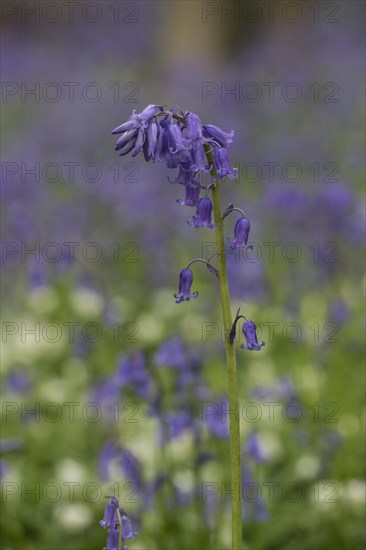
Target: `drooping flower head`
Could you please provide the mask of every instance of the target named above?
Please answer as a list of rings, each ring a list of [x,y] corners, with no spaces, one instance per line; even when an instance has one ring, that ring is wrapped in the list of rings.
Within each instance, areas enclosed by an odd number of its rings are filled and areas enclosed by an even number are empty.
[[[199,117],[195,114],[190,112],[187,116],[186,122],[187,132],[187,136],[189,140],[194,141],[199,141],[203,143],[203,132],[202,123]]]
[[[220,145],[220,147],[227,147],[231,145],[233,141],[234,133],[232,129],[230,133],[225,132],[217,126],[213,125],[203,125],[203,136],[209,141],[214,141]]]
[[[123,541],[132,540],[137,537],[137,533],[132,531],[131,521],[125,511],[121,508],[120,509],[121,518],[122,524],[122,539]]]
[[[154,129],[148,130],[150,123],[153,124],[152,119],[158,113],[162,111],[162,106],[150,104],[140,113],[136,114],[135,110],[128,121],[122,124],[113,130],[111,134],[122,134],[122,136],[117,140],[115,148],[116,151],[120,151],[120,156],[126,155],[130,152],[134,158],[143,148],[148,135],[152,141],[149,154],[152,156],[152,149],[157,148],[153,141],[158,139]],[[145,152],[145,159],[146,157],[146,149]]]
[[[238,170],[237,168],[231,168],[230,159],[226,149],[224,148],[217,148],[214,154],[214,159],[217,170],[217,174],[220,179],[228,176],[232,179],[237,178]]]
[[[108,527],[114,527],[115,524],[117,520],[117,516],[118,500],[114,497],[110,497],[111,501],[107,503],[104,513],[104,515],[103,520],[100,521],[100,525],[105,528]]]
[[[250,224],[249,219],[244,216],[239,218],[236,223],[234,229],[234,241],[228,236],[228,241],[232,250],[236,248],[241,247],[245,249],[249,249],[253,247],[247,245],[249,236],[250,228]]]
[[[198,180],[193,179],[194,183],[193,185],[189,184],[185,186],[185,199],[183,200],[177,199],[177,203],[181,205],[182,206],[189,206],[193,207],[197,206],[199,200],[200,192],[200,184]]]
[[[150,104],[140,113],[136,114],[136,110],[133,111],[133,113],[128,121],[115,128],[112,132],[112,134],[119,134],[133,129],[146,128],[153,117],[163,110],[163,107],[158,105]]]
[[[120,530],[118,526],[118,524],[112,526],[109,530],[107,541],[107,550],[119,550],[119,536]]]
[[[198,291],[191,293],[191,288],[193,281],[193,272],[189,269],[184,269],[180,271],[179,282],[179,289],[178,294],[173,295],[176,299],[176,303],[180,303],[183,301],[188,301],[192,298],[196,298],[198,295]]]
[[[211,199],[207,197],[203,197],[198,201],[196,212],[196,216],[193,216],[192,221],[188,223],[195,228],[204,227],[213,228],[214,224],[212,221],[212,211],[213,207]]]
[[[104,517],[100,524],[103,527],[109,529],[107,541],[107,550],[119,550],[120,529],[122,526],[122,542],[133,539],[137,537],[137,533],[132,530],[131,522],[124,509],[119,507],[118,500],[114,497],[106,497],[111,499],[105,508]],[[122,549],[128,549],[124,545]]]
[[[263,341],[259,346],[256,331],[256,325],[253,321],[249,320],[245,320],[243,324],[242,330],[247,342],[247,346],[241,345],[240,347],[245,350],[256,351],[260,351],[265,344]]]

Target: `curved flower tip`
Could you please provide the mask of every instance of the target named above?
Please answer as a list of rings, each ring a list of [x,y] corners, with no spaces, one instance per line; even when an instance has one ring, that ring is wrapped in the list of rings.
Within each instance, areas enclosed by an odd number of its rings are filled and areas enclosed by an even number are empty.
[[[232,129],[229,134],[218,127],[214,125],[203,125],[203,134],[205,138],[209,141],[214,141],[222,147],[227,147],[231,145],[233,141],[234,136],[234,132]]]
[[[240,346],[243,350],[256,351],[260,351],[265,344],[265,342],[258,344],[257,336],[256,331],[257,328],[255,323],[250,320],[246,320],[243,324],[242,331],[245,337],[247,342],[247,346],[241,345]]]
[[[176,299],[176,303],[180,303],[184,301],[188,301],[192,298],[197,298],[199,293],[196,291],[191,294],[191,288],[193,281],[193,272],[189,269],[184,269],[180,271],[179,280],[179,290],[177,294],[173,294]]]

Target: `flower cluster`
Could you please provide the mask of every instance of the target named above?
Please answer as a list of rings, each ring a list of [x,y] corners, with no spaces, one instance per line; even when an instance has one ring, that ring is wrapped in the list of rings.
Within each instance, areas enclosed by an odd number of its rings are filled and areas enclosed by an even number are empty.
[[[196,214],[190,223],[194,227],[214,227],[211,217],[212,207],[211,199],[206,196],[200,198],[202,187],[197,176],[201,172],[210,172],[212,168],[206,158],[206,145],[214,154],[214,161],[219,179],[228,176],[233,179],[237,177],[237,169],[231,168],[229,156],[227,150],[233,140],[234,132],[227,133],[215,125],[203,125],[200,119],[195,113],[172,109],[166,112],[163,106],[150,104],[139,115],[134,111],[129,120],[113,130],[112,134],[122,134],[116,142],[115,150],[122,156],[130,153],[134,157],[142,151],[146,162],[153,161],[164,162],[169,169],[178,169],[178,174],[172,182],[185,186],[185,200],[177,199],[178,204],[197,208]]]
[[[129,518],[123,509],[119,507],[118,500],[114,497],[106,497],[111,499],[105,508],[103,520],[100,521],[100,525],[104,528],[108,528],[107,547],[103,550],[128,550],[127,546],[121,546],[121,543],[136,538],[137,533],[132,531],[131,523]]]
[[[233,142],[234,132],[226,132],[214,125],[204,125],[196,114],[178,109],[165,110],[164,106],[151,104],[140,113],[133,112],[129,120],[113,130],[112,134],[122,134],[117,141],[115,148],[122,155],[129,153],[134,156],[142,151],[147,162],[152,161],[164,162],[169,169],[178,169],[178,175],[170,182],[183,185],[185,189],[185,196],[183,200],[177,199],[178,205],[196,207],[196,212],[188,222],[193,228],[215,228],[212,218],[213,203],[209,195],[210,190],[216,186],[221,179],[227,176],[233,179],[237,177],[237,170],[232,167],[227,149]],[[250,222],[242,210],[230,204],[222,215],[222,220],[234,212],[238,212],[240,216],[235,223],[233,240],[228,236],[228,243],[231,250],[252,248],[248,243],[250,228]],[[192,292],[193,273],[189,266],[196,262],[204,262],[211,273],[218,277],[218,270],[210,263],[211,257],[208,261],[201,259],[192,260],[179,274],[179,290],[174,296],[177,304],[189,301],[199,295],[197,291]],[[248,344],[241,349],[258,352],[265,344],[258,344],[255,322],[245,320],[242,329]],[[199,179],[199,173],[210,172],[213,184],[206,187],[202,186]],[[238,316],[233,325],[234,336]],[[204,196],[200,196],[203,189],[205,190]]]

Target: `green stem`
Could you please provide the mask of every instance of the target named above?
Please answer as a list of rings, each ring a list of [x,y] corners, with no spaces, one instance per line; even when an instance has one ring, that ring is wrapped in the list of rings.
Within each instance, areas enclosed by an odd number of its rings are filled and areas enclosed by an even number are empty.
[[[217,249],[218,269],[218,274],[221,305],[225,334],[226,361],[227,365],[230,429],[231,487],[232,491],[232,550],[241,550],[242,546],[242,519],[241,486],[240,447],[240,431],[238,397],[238,389],[236,365],[236,359],[234,343],[229,341],[229,336],[232,326],[232,318],[227,274],[222,213],[217,173],[215,166],[212,152],[210,151],[210,147],[206,145],[205,150],[208,162],[212,167],[211,176],[212,174],[213,187],[212,192],[215,228]]]

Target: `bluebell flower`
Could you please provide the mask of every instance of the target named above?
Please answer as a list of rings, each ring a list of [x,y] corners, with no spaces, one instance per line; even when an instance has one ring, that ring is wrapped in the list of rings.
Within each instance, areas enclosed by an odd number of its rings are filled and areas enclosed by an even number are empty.
[[[198,291],[191,293],[191,288],[193,281],[193,272],[189,269],[184,269],[180,271],[179,282],[179,289],[178,294],[173,294],[176,299],[176,303],[180,303],[183,301],[188,301],[192,298],[196,298],[198,295]]]
[[[143,146],[147,135],[146,130],[144,127],[140,127],[138,131],[137,137],[133,148],[131,151],[131,156],[134,157],[143,149]]]
[[[219,178],[223,178],[229,176],[232,180],[237,178],[238,168],[231,168],[230,159],[226,149],[224,148],[217,148],[214,153],[214,159],[217,170],[217,174]]]
[[[120,152],[121,157],[122,156],[130,152],[134,158],[143,148],[148,135],[148,129],[153,117],[163,110],[161,106],[150,104],[141,113],[137,114],[135,110],[128,121],[119,126],[112,131],[112,134],[124,134],[117,140],[115,149]],[[154,128],[150,133],[154,133]]]
[[[256,324],[250,320],[246,320],[243,324],[242,330],[247,342],[247,346],[241,345],[240,347],[245,350],[256,351],[260,351],[265,344],[263,341],[259,346],[256,331]]]
[[[115,146],[115,150],[118,151],[122,149],[123,149],[130,141],[132,145],[132,149],[135,144],[138,132],[138,129],[133,129],[124,133],[117,141]]]
[[[179,164],[179,171],[177,176],[174,181],[168,180],[172,183],[176,183],[181,184],[185,186],[190,185],[195,185],[198,181],[195,177],[194,179],[195,171],[192,169],[190,161],[184,161]]]
[[[192,170],[205,172],[210,171],[210,167],[207,161],[205,151],[203,146],[203,142],[199,141],[193,141],[191,149],[191,166]]]
[[[209,171],[210,168],[207,162],[206,155],[204,149],[204,145],[206,141],[203,135],[202,123],[199,117],[193,113],[188,113],[186,120],[186,131],[187,137],[191,145],[191,164],[192,170],[197,171]]]
[[[104,513],[104,515],[103,520],[100,521],[100,525],[105,528],[108,527],[110,528],[114,526],[117,520],[117,513],[116,513],[118,506],[118,500],[114,497],[107,497],[112,499],[111,500],[111,501],[107,503]]]
[[[165,162],[168,169],[176,168],[183,162],[189,160],[189,152],[185,148],[180,140],[177,132],[181,132],[178,126],[172,122],[172,116],[170,115],[163,118],[160,122],[159,136],[157,141],[156,154],[156,159],[160,162]],[[171,128],[172,126],[176,126],[176,128]]]
[[[188,223],[195,228],[204,227],[213,228],[214,224],[212,221],[212,212],[213,206],[211,200],[207,197],[203,197],[198,201],[196,212],[196,216],[193,216],[192,221]]]
[[[155,160],[155,156],[157,147],[158,138],[160,127],[154,119],[149,125],[147,131],[147,135],[144,143],[143,150],[145,159],[147,162],[152,159]]]
[[[261,463],[267,461],[268,457],[266,452],[264,451],[263,444],[259,436],[255,432],[251,432],[247,438],[244,450],[244,454],[254,459],[257,463]]]
[[[110,529],[108,534],[106,550],[119,550],[119,529],[118,524],[117,524],[110,528]]]
[[[124,509],[119,507],[118,500],[114,497],[106,497],[112,499],[106,506],[103,519],[100,523],[101,526],[109,529],[108,534],[106,550],[119,550],[120,528],[122,526],[122,542],[136,538],[137,533],[133,532],[130,520]],[[124,549],[128,550],[127,546],[123,546],[122,550]],[[119,522],[118,511],[120,518]]]
[[[150,104],[140,113],[136,114],[136,110],[133,111],[133,113],[128,121],[122,124],[113,130],[111,134],[119,134],[133,129],[146,128],[153,117],[163,110],[163,107],[158,105]]]
[[[165,157],[166,152],[168,145],[165,133],[166,125],[166,121],[167,117],[164,117],[163,119],[157,122],[158,129],[157,144],[156,143],[155,157],[158,162],[163,162]]]
[[[195,184],[189,184],[185,186],[185,200],[177,199],[177,203],[182,206],[190,206],[192,207],[197,206],[199,200],[200,194],[200,184],[198,180],[194,180]]]
[[[120,511],[121,515],[122,527],[122,539],[123,541],[132,540],[137,537],[137,533],[132,531],[131,521],[125,511],[121,508]]]
[[[211,125],[203,125],[203,136],[209,140],[207,141],[214,141],[220,145],[220,147],[227,147],[231,145],[233,141],[234,136],[234,132],[232,129],[230,133],[225,132],[217,126]]]
[[[228,241],[232,250],[236,248],[241,247],[245,249],[250,249],[253,247],[247,245],[249,236],[250,228],[250,224],[249,219],[245,217],[240,217],[237,221],[234,228],[234,241],[228,236]]]
[[[195,114],[190,112],[187,116],[186,119],[187,136],[189,140],[193,141],[197,141],[204,142],[203,138],[203,134],[202,123],[199,117]]]
[[[179,153],[188,149],[188,144],[187,140],[183,137],[181,129],[178,124],[172,123],[168,125],[167,132],[168,145],[170,153],[174,154]]]

